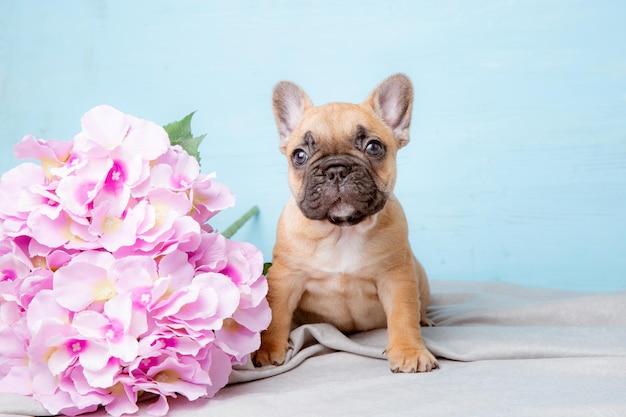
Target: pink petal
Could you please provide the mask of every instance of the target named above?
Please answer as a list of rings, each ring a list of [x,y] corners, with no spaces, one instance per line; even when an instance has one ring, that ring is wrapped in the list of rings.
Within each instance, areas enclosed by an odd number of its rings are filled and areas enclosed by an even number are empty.
[[[181,152],[176,162],[172,186],[176,188],[186,189],[190,188],[192,184],[198,177],[200,173],[200,167],[197,160],[186,152]]]
[[[0,216],[9,216],[21,218],[26,218],[27,211],[18,212],[17,207],[21,206],[23,210],[27,210],[28,204],[15,204],[23,200],[33,193],[28,188],[34,184],[43,184],[45,181],[45,175],[42,167],[32,163],[23,163],[4,173],[0,179]]]
[[[164,188],[183,191],[189,189],[200,173],[200,166],[196,159],[183,150],[177,151],[177,148],[171,148],[166,157],[159,160],[162,162],[154,166],[151,171],[151,185],[156,188]]]
[[[32,300],[26,312],[28,327],[32,335],[38,333],[43,324],[48,325],[53,321],[60,324],[69,323],[69,311],[58,304],[58,303],[52,290],[45,290],[37,293]]]
[[[96,410],[99,405],[106,402],[109,397],[105,390],[95,389],[88,384],[84,376],[83,370],[78,367],[70,370],[59,377],[59,387],[60,391],[68,392],[72,400],[72,404],[61,411],[67,415],[73,415]]]
[[[236,360],[241,362],[248,354],[257,350],[260,345],[260,333],[251,331],[233,321],[235,320],[230,319],[225,322],[224,327],[216,332],[216,344],[226,353],[233,356]]]
[[[28,217],[27,224],[31,231],[32,237],[42,244],[53,248],[62,246],[72,239],[73,236],[70,230],[72,220],[62,211],[57,218],[53,219],[39,211],[35,211]]]
[[[170,357],[165,359],[162,363],[150,369],[150,375],[155,382],[160,392],[165,394],[178,393],[183,395],[192,400],[196,399],[202,396],[206,395],[206,384],[210,381],[208,375],[202,371],[198,362],[192,359],[183,357],[179,362]]]
[[[54,271],[58,269],[62,266],[67,264],[71,259],[71,256],[66,251],[60,250],[55,250],[50,253],[46,258],[48,268],[52,271]]]
[[[118,382],[111,390],[111,394],[114,398],[111,402],[107,404],[105,408],[108,414],[117,417],[126,414],[135,414],[138,410],[138,406],[136,405],[137,399],[137,394],[132,386],[132,381],[125,382],[123,379],[122,382]]]
[[[216,232],[208,233],[203,232],[201,236],[202,238],[200,245],[196,251],[190,256],[190,262],[194,262],[197,272],[218,272],[224,269],[228,260],[226,253],[226,239],[220,234]]]
[[[168,253],[176,249],[184,250],[191,247],[193,251],[198,245],[198,236],[201,231],[201,227],[195,220],[188,216],[176,218],[172,226],[171,230],[161,235],[160,238],[162,240],[161,253]]]
[[[117,160],[124,161],[126,177],[125,184],[132,189],[134,197],[142,197],[146,194],[140,195],[134,193],[140,191],[142,184],[149,180],[150,170],[150,165],[151,161],[142,160],[141,155],[137,154],[131,154],[124,152],[124,149],[120,149],[113,154],[113,157]]]
[[[110,358],[105,367],[96,371],[85,369],[83,371],[86,381],[91,387],[98,388],[109,388],[115,384],[115,379],[122,370],[122,366],[117,358]]]
[[[70,410],[74,406],[74,402],[69,393],[57,389],[55,392],[50,395],[40,395],[36,389],[33,397],[45,407],[51,415],[55,415],[59,414],[63,410]]]
[[[128,170],[125,161],[121,160],[114,160],[111,168],[107,174],[106,178],[103,185],[103,189],[108,192],[115,195],[119,194],[120,191],[123,190],[128,174]]]
[[[5,393],[19,394],[27,396],[31,396],[33,394],[32,381],[32,377],[27,366],[12,366],[6,375],[0,378],[0,392]]]
[[[80,363],[84,368],[89,370],[98,371],[104,368],[107,364],[110,358],[108,348],[104,345],[98,342],[90,341],[86,348],[80,353],[79,358]]]
[[[84,262],[73,262],[55,271],[53,278],[54,293],[58,303],[69,310],[77,312],[87,307],[96,300],[107,300],[115,295],[114,283],[112,279],[108,277],[107,270],[97,265]]]
[[[200,175],[193,184],[192,189],[192,198],[194,210],[192,216],[201,224],[203,224],[220,211],[233,206],[235,202],[235,198],[227,187],[220,183],[212,181],[213,176],[206,176]]]
[[[167,402],[167,398],[163,395],[160,395],[157,400],[149,405],[146,410],[149,415],[156,416],[166,416],[169,410],[169,406]]]
[[[166,277],[170,279],[173,288],[181,288],[191,283],[194,275],[194,268],[189,263],[187,254],[180,251],[176,251],[167,254],[159,261],[159,275],[162,277]]]
[[[113,164],[112,160],[108,158],[90,158],[88,163],[76,170],[73,174],[62,177],[56,189],[56,193],[63,203],[63,207],[69,211],[79,216],[85,216],[89,209],[89,205],[98,195],[101,191],[106,178],[107,174],[111,169]]]
[[[136,337],[128,334],[122,337],[118,342],[114,343],[109,343],[109,352],[112,357],[118,358],[123,361],[127,363],[131,362],[137,357],[139,348],[139,343]]]
[[[114,319],[120,322],[124,329],[124,330],[128,330],[133,311],[132,301],[129,293],[125,293],[116,296],[106,301],[104,308],[104,312],[110,320]]]
[[[158,164],[151,168],[149,178],[151,187],[156,188],[167,188],[170,186],[170,182],[174,174],[173,168],[171,165],[162,163],[163,164]]]
[[[224,275],[216,273],[204,273],[196,276],[194,279],[193,285],[194,285],[207,290],[203,290],[201,294],[207,293],[212,294],[213,290],[218,296],[219,301],[215,312],[215,316],[222,318],[230,317],[235,311],[239,303],[240,296],[236,286],[227,278]],[[202,312],[196,312],[196,317],[202,317]],[[208,292],[209,287],[212,291]]]
[[[97,207],[103,204],[107,203],[107,211],[108,215],[120,218],[123,218],[127,210],[135,206],[135,201],[131,199],[130,188],[121,183],[119,188],[113,191],[110,189],[103,189],[92,202],[92,207]]]
[[[59,347],[51,354],[48,360],[48,365],[50,372],[54,375],[58,375],[69,367],[76,358],[76,355],[72,354],[70,349],[66,349],[65,347]]]
[[[166,299],[158,303],[156,307],[152,310],[153,316],[157,319],[177,314],[181,311],[182,308],[188,304],[192,303],[198,299],[198,295],[199,289],[191,287],[187,287],[177,291]],[[214,306],[207,306],[208,308],[215,307]],[[217,301],[217,297],[215,297],[215,301]]]
[[[209,365],[204,368],[208,370],[211,383],[207,388],[207,397],[211,398],[223,387],[228,383],[228,379],[232,371],[232,367],[230,359],[230,356],[225,353],[218,348],[212,347],[209,354]]]
[[[109,324],[109,320],[103,315],[97,312],[89,310],[84,310],[76,313],[72,322],[73,326],[83,338],[90,339],[105,339],[105,327]]]
[[[262,274],[256,280],[251,283],[247,283],[246,285],[240,285],[239,288],[242,295],[242,300],[240,304],[240,308],[245,309],[255,307],[264,300],[266,296],[268,291],[268,287],[266,279]]]
[[[148,241],[158,238],[163,232],[171,229],[176,219],[182,216],[186,216],[191,211],[191,203],[185,193],[174,192],[167,189],[155,189],[149,192],[148,197],[151,205],[155,211],[155,224],[153,228],[142,235],[142,239]]]
[[[100,203],[97,207],[92,210],[93,219],[89,231],[93,234],[99,237],[99,241],[104,249],[108,251],[113,252],[124,246],[130,246],[134,244],[137,239],[136,232],[138,226],[142,219],[140,214],[137,210],[131,209],[124,218],[117,217],[115,206],[108,200]]]
[[[72,148],[72,142],[65,142],[53,139],[45,141],[43,140],[37,140],[33,135],[27,135],[19,143],[14,146],[13,150],[16,157],[22,159],[37,159],[42,161],[47,160],[58,162],[64,162],[68,158]]]
[[[130,128],[123,144],[124,151],[134,155],[140,155],[143,160],[153,160],[165,153],[170,145],[169,137],[166,131],[160,126],[153,122],[136,118],[130,115],[126,117],[130,120]]]
[[[131,292],[133,289],[140,288],[152,287],[153,283],[158,278],[156,263],[151,257],[145,256],[129,256],[124,258],[115,260],[109,269],[112,275],[117,277],[116,282],[116,287],[120,293]]]
[[[88,251],[83,251],[78,253],[73,256],[71,263],[78,263],[78,262],[91,264],[96,265],[106,270],[110,269],[116,260],[114,256],[110,253],[105,251],[97,250],[92,250]]]
[[[111,150],[120,145],[129,131],[130,125],[125,114],[110,106],[104,105],[100,105],[88,111],[81,119],[82,131],[82,135],[76,136],[75,141],[78,148],[89,153],[92,149],[93,145],[83,142],[90,141],[107,150]]]
[[[2,344],[0,344],[0,377],[6,370],[6,362],[10,362],[10,360],[15,358],[15,361],[11,361],[15,363],[23,361],[26,355],[26,344],[27,340],[21,335],[15,332],[14,330],[3,324],[0,330],[0,340],[2,340]]]
[[[236,322],[250,330],[256,332],[260,332],[266,329],[271,320],[271,310],[266,299],[263,298],[256,307],[246,308],[244,309],[240,308],[233,314],[233,318]]]

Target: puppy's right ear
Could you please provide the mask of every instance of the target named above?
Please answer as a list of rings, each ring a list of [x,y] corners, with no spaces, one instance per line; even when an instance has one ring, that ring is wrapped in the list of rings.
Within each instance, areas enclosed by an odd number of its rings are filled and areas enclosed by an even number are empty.
[[[305,111],[313,106],[307,94],[298,86],[292,82],[282,81],[275,86],[273,94],[273,110],[278,130],[280,142],[278,147],[282,153],[286,152],[287,144],[292,134],[302,119]]]

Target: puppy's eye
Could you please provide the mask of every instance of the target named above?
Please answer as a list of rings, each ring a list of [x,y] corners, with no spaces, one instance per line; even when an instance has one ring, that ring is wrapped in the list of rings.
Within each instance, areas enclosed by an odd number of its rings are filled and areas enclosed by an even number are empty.
[[[376,140],[370,140],[372,141],[368,142],[365,148],[365,153],[371,157],[375,157],[374,158],[382,156],[385,150],[384,146],[380,141]]]
[[[296,149],[292,154],[291,158],[294,165],[297,166],[303,166],[308,160],[308,155],[304,150],[300,149]]]

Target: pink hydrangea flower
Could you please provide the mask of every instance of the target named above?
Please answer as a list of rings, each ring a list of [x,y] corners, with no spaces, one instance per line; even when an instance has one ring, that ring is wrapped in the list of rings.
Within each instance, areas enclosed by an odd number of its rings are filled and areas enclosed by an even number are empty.
[[[152,415],[165,415],[168,411],[167,398],[182,395],[191,400],[212,396],[227,383],[233,364],[244,363],[248,354],[258,348],[261,331],[269,325],[270,311],[266,300],[267,286],[262,270],[263,260],[260,251],[250,244],[230,241],[206,224],[211,217],[234,204],[234,198],[227,187],[215,181],[215,176],[201,174],[198,162],[179,146],[171,146],[166,131],[154,123],[129,116],[109,106],[97,106],[81,118],[82,131],[69,142],[40,140],[28,135],[14,148],[18,157],[39,160],[40,164],[24,163],[2,175],[0,185],[0,391],[32,396],[52,413],[74,415],[105,407],[109,414],[116,416],[138,412],[137,402],[142,393],[153,393],[157,398],[146,410]]]
[[[29,159],[36,159],[40,161],[44,172],[47,178],[52,178],[54,169],[64,166],[70,156],[72,145],[71,143],[52,139],[48,141],[39,141],[31,135],[27,135],[23,140],[14,147],[14,153],[18,158]]]

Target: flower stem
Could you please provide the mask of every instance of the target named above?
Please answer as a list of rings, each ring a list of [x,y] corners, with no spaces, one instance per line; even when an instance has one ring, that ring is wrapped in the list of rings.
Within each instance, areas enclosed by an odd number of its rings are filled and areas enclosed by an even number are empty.
[[[226,229],[222,233],[222,235],[227,238],[231,238],[248,220],[259,212],[259,208],[255,205],[231,225]]]

